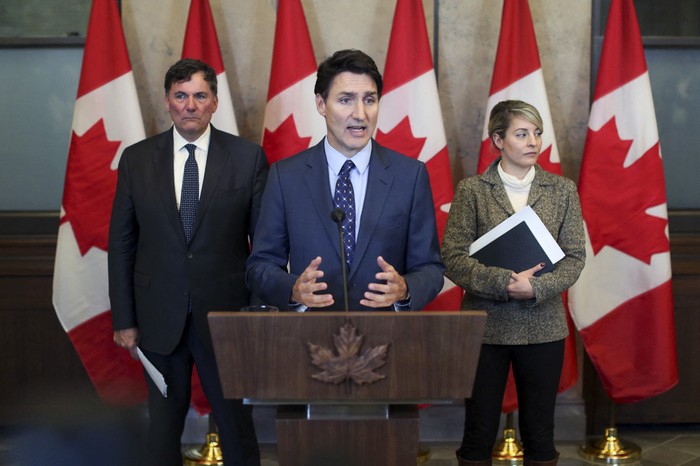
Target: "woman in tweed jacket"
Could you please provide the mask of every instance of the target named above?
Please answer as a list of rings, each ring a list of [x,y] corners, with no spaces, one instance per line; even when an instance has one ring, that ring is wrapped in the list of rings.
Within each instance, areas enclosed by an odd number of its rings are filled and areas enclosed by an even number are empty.
[[[541,149],[542,119],[534,107],[522,101],[504,101],[496,105],[491,112],[488,127],[491,143],[501,154],[482,175],[469,178],[459,183],[451,208],[443,239],[442,254],[446,269],[445,275],[466,292],[461,307],[466,310],[486,310],[487,322],[472,397],[465,402],[466,408],[464,440],[457,454],[460,465],[486,466],[491,464],[491,453],[498,431],[502,401],[511,362],[518,394],[520,431],[524,447],[525,465],[555,465],[558,457],[554,444],[554,409],[563,360],[564,344],[568,331],[561,294],[577,280],[585,261],[585,240],[580,204],[575,185],[571,180],[544,171],[536,163]],[[566,255],[552,271],[535,277],[544,264],[533,264],[531,269],[520,271],[485,266],[469,256],[469,245],[525,205],[531,205]]]

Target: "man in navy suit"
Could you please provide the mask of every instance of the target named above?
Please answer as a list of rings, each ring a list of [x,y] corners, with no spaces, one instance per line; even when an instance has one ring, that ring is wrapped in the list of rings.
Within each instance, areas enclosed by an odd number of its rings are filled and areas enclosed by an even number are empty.
[[[117,187],[112,212],[109,239],[109,282],[115,342],[135,355],[137,346],[164,376],[167,384],[167,398],[162,395],[147,374],[150,425],[145,461],[148,465],[182,465],[180,440],[189,406],[192,365],[196,367],[218,428],[225,465],[260,466],[260,458],[250,407],[242,405],[241,400],[227,400],[223,398],[206,317],[211,310],[238,310],[249,303],[250,294],[244,283],[245,265],[268,172],[267,160],[260,146],[214,128],[209,122],[217,107],[217,78],[214,70],[202,61],[183,59],[174,64],[165,75],[165,107],[173,120],[174,128],[126,148],[119,162]]]
[[[442,288],[444,267],[441,263],[432,196],[427,170],[423,163],[380,146],[371,137],[375,130],[383,80],[372,58],[357,50],[341,50],[319,65],[315,87],[317,111],[326,119],[327,137],[317,145],[272,166],[264,194],[252,252],[247,262],[247,283],[252,292],[268,304],[284,309],[303,311],[312,308],[335,310],[344,309],[343,282],[344,255],[339,244],[339,229],[330,213],[341,208],[349,225],[343,225],[347,263],[349,310],[419,310],[435,297]]]

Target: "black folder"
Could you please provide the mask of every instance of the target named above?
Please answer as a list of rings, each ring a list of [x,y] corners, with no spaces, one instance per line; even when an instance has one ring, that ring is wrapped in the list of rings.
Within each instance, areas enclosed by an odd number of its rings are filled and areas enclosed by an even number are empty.
[[[484,265],[504,268],[518,273],[531,268],[540,263],[545,263],[545,267],[536,274],[551,272],[554,268],[554,263],[564,257],[563,252],[534,211],[529,206],[522,209],[478,240],[473,245],[478,245],[478,249],[470,255]]]

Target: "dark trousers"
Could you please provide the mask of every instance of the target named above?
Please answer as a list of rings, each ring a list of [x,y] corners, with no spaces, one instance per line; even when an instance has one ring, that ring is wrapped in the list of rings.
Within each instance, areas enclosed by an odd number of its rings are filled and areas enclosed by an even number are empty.
[[[559,381],[563,364],[564,340],[549,343],[525,345],[482,345],[471,399],[465,400],[465,429],[462,444],[457,454],[466,460],[479,461],[489,459],[498,434],[502,403],[510,366],[512,364],[518,399],[520,434],[523,444],[525,458],[536,461],[548,461],[554,459],[556,455],[554,444],[554,412]]]
[[[144,351],[145,356],[163,373],[168,387],[167,398],[162,396],[148,374],[145,375],[148,387],[149,426],[148,441],[145,453],[145,464],[149,466],[182,466],[181,441],[186,416],[189,409],[191,397],[191,382],[193,363],[197,368],[203,390],[211,406],[211,412],[217,425],[224,462],[226,466],[260,466],[260,454],[252,416],[252,406],[243,405],[241,400],[224,399],[217,370],[214,354],[202,344],[189,318],[182,340],[172,354],[166,355]]]

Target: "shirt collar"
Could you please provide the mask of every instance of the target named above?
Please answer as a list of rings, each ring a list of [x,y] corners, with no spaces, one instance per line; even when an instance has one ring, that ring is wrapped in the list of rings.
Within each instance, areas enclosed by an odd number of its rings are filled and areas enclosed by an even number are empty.
[[[327,162],[332,171],[337,175],[348,158],[331,146],[326,136],[324,142],[324,146]],[[370,158],[372,151],[372,140],[371,138],[367,145],[360,150],[360,151],[350,158],[361,175],[363,175],[369,164]]]
[[[209,147],[210,138],[211,134],[211,125],[208,125],[204,133],[196,140],[192,142],[188,141],[178,133],[177,129],[173,128],[173,146],[177,152],[183,149],[185,145],[190,144],[194,144],[198,148],[206,153]]]

